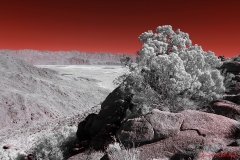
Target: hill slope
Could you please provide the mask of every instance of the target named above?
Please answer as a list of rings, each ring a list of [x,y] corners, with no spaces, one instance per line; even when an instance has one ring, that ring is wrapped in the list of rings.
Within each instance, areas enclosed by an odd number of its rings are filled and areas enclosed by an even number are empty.
[[[14,128],[26,125],[30,125],[35,123],[77,114],[83,112],[100,103],[111,91],[102,88],[97,85],[95,81],[80,79],[76,79],[60,75],[55,71],[45,68],[38,68],[29,64],[24,61],[4,54],[0,54],[0,126],[1,130],[9,128]]]

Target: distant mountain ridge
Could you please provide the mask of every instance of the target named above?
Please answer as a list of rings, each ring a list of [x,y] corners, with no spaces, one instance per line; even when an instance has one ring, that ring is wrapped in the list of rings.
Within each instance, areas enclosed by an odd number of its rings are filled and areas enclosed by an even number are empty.
[[[92,53],[88,52],[72,51],[43,51],[26,49],[22,50],[12,50],[6,49],[4,50],[0,50],[0,53],[6,54],[23,60],[33,65],[79,65],[83,64],[92,65],[120,65],[120,59],[123,54],[119,54],[121,53],[116,54],[104,52],[98,52]],[[124,54],[128,56],[135,62],[135,55],[128,54]]]

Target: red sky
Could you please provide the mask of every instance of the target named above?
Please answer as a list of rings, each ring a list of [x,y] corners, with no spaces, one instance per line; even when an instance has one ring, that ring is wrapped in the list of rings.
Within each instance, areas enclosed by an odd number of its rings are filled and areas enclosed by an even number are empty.
[[[152,30],[155,32],[157,26],[166,25],[172,25],[174,31],[180,28],[181,31],[189,33],[191,41],[195,44],[201,45],[204,51],[212,50],[216,55],[223,55],[226,57],[231,57],[235,55],[240,55],[240,0],[141,0],[46,0],[0,0],[0,49],[25,49],[48,50],[54,51],[63,50],[74,50],[90,52],[105,52],[134,54],[140,49],[142,44],[138,40],[138,36],[145,31]]]

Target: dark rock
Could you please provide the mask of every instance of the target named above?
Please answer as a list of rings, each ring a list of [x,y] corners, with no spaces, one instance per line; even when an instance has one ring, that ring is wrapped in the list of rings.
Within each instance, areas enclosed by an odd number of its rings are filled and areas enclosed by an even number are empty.
[[[83,141],[83,140],[87,139],[84,133],[84,127],[86,124],[86,120],[83,121],[78,124],[78,128],[76,134],[76,136],[79,142]]]
[[[107,155],[109,154],[105,154],[100,160],[111,160],[111,158]]]
[[[229,87],[229,91],[225,93],[230,94],[236,94],[234,95],[239,94],[240,94],[240,82],[238,82],[231,87]]]
[[[84,140],[86,141],[82,141],[81,140],[80,145],[84,147],[89,147],[90,143],[89,140]]]
[[[227,72],[230,72],[235,73],[235,74],[240,72],[240,62],[234,61],[230,62],[223,63],[223,65],[219,68],[222,69],[227,69]]]
[[[91,145],[93,148],[94,149],[98,151],[99,150],[103,150],[110,144],[114,142],[114,138],[109,135],[102,133],[97,134],[93,139],[92,138]]]
[[[98,115],[94,114],[89,114],[85,119],[85,120],[79,123],[78,126],[77,132],[76,135],[79,142],[90,139],[91,138],[90,131],[91,125],[93,121],[96,117]]]
[[[104,150],[107,146],[115,141],[114,136],[115,135],[118,128],[116,125],[112,124],[108,124],[94,137],[93,138],[91,142],[91,146],[96,150]]]
[[[125,117],[126,113],[126,110],[131,107],[132,107],[132,105],[129,100],[124,99],[123,95],[119,87],[109,94],[102,104],[101,106],[101,110],[92,124],[91,129],[91,135],[93,136],[98,134],[103,127],[107,124],[115,124],[119,126],[121,122]]]
[[[96,118],[97,116],[97,114],[92,114],[88,115],[86,119],[86,123],[84,127],[84,133],[87,139],[92,139],[90,138],[94,135],[91,135],[91,128],[92,124]]]
[[[240,105],[240,95],[228,95],[230,96],[225,96],[224,99],[225,100],[232,102],[236,104]]]
[[[97,150],[103,150],[109,143],[113,142],[113,135],[115,135],[120,125],[122,120],[124,119],[126,114],[126,110],[132,106],[129,99],[126,99],[120,89],[120,87],[118,87],[111,93],[106,98],[101,105],[101,109],[98,115],[94,114],[89,115],[85,120],[79,123],[77,133],[77,137],[79,142],[81,146],[83,146],[87,147],[88,146],[81,144],[87,140],[92,147]]]

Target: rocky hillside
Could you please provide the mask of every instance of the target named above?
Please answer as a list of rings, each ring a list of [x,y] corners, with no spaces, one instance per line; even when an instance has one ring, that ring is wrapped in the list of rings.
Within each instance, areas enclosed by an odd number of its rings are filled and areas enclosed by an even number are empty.
[[[93,53],[86,52],[72,51],[59,51],[55,52],[47,51],[29,50],[25,49],[23,50],[0,50],[0,54],[1,53],[7,54],[12,56],[26,61],[34,65],[77,65],[82,64],[109,65],[120,65],[120,59],[122,54],[115,54],[103,52]],[[135,60],[135,56],[133,55],[128,55],[134,62]]]
[[[81,113],[100,103],[105,96],[110,92],[98,86],[95,81],[65,77],[52,70],[45,68],[38,68],[24,61],[5,54],[0,54],[0,125],[1,131],[10,128],[14,128],[33,124],[38,122],[47,121],[54,119]]]

